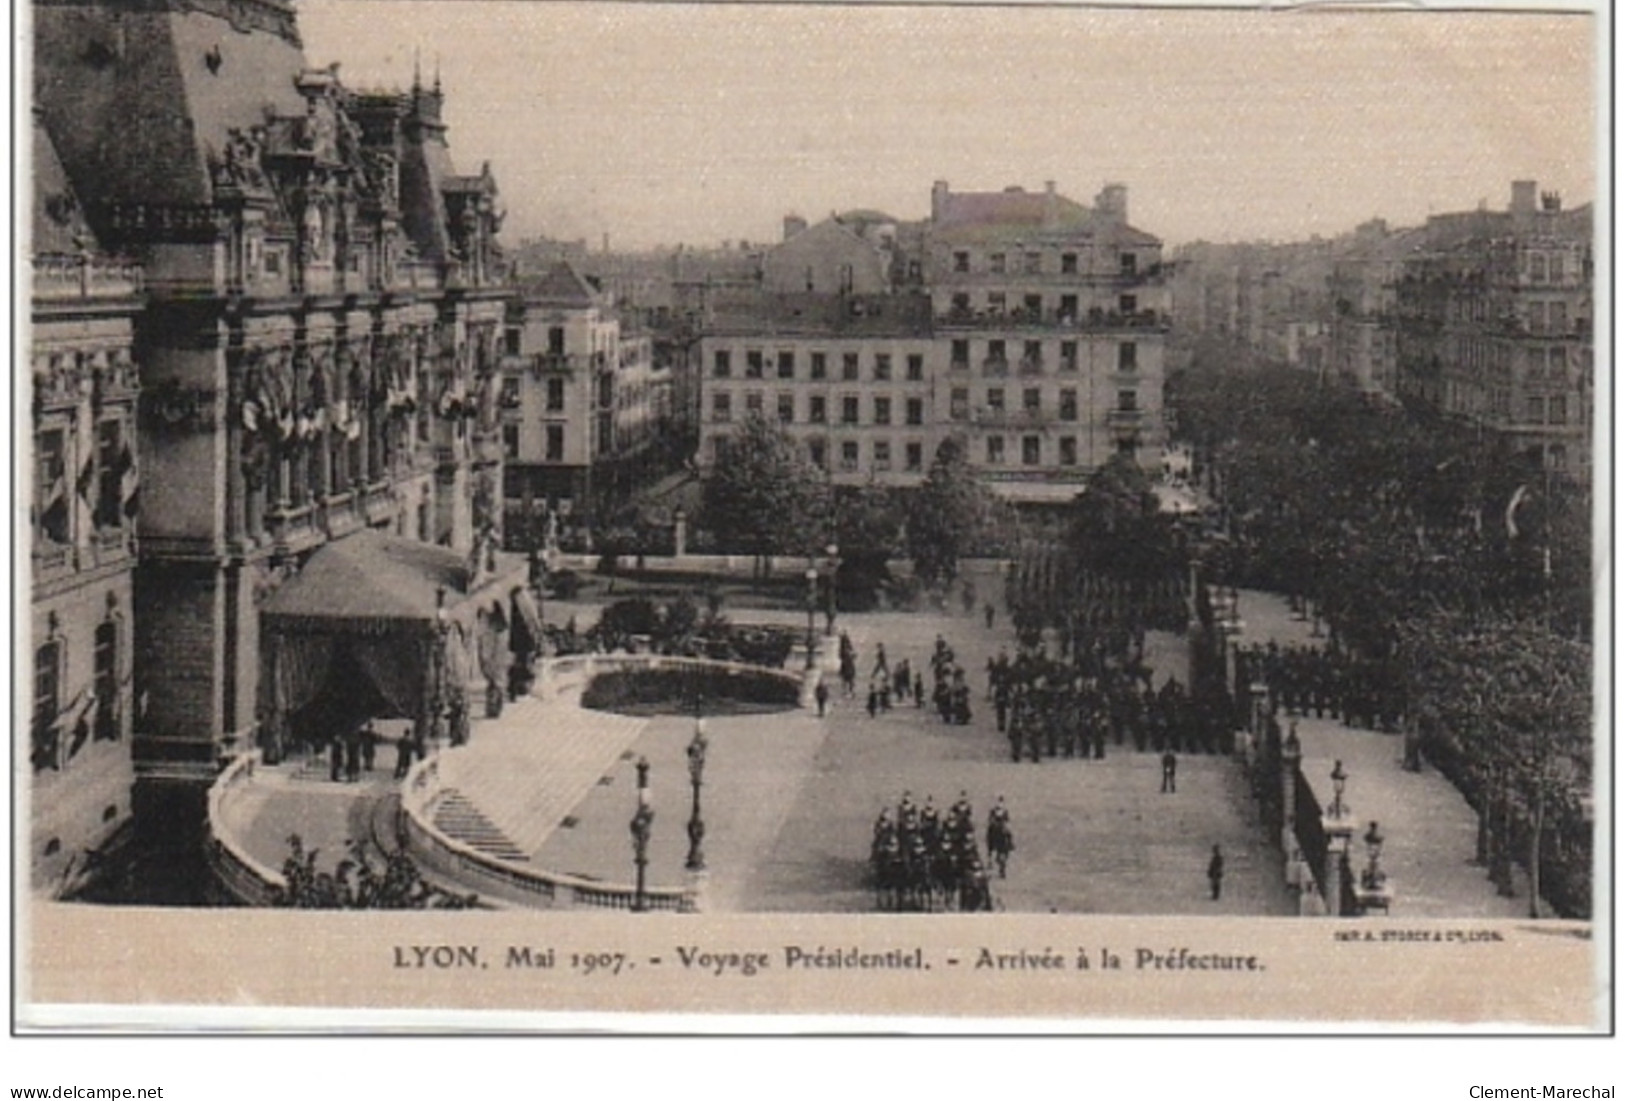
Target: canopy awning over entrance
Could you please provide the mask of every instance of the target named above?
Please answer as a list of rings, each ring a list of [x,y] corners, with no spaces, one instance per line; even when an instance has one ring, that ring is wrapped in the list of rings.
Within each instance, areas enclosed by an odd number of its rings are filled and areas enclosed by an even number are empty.
[[[296,713],[322,728],[366,716],[405,718],[436,725],[449,709],[466,714],[465,689],[480,679],[499,685],[505,672],[506,636],[512,615],[510,602],[525,582],[526,563],[516,556],[494,554],[481,558],[375,531],[363,531],[321,547],[262,604],[261,714],[279,736]]]

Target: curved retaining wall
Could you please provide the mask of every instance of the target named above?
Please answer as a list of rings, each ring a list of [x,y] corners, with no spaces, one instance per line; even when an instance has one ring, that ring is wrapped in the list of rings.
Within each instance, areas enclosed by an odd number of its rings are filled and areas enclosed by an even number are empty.
[[[207,804],[208,831],[206,857],[221,886],[235,899],[252,906],[272,906],[279,892],[286,890],[286,879],[280,872],[259,862],[237,843],[225,823],[224,812],[227,804],[251,782],[255,770],[261,762],[261,751],[255,750],[236,757],[210,787]]]

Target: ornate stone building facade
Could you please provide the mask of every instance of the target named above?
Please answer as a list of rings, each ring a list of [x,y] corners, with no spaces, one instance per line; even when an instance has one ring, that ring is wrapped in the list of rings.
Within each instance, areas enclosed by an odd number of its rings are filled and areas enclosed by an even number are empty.
[[[137,6],[103,0],[36,0],[35,103],[90,227],[106,247],[140,259],[146,274],[145,302],[132,319],[141,393],[137,448],[144,474],[134,592],[135,760],[138,772],[153,779],[203,780],[253,733],[261,716],[258,605],[321,545],[365,529],[382,529],[475,554],[500,539],[501,455],[496,384],[507,291],[496,234],[502,216],[491,172],[460,176],[452,167],[439,87],[383,92],[347,89],[336,70],[306,66],[292,5],[281,0],[154,0]]]
[[[32,384],[29,703],[28,744],[14,747],[14,760],[29,762],[31,880],[36,889],[61,893],[81,882],[132,821],[132,591],[137,549],[135,516],[138,502],[136,407],[139,388],[133,353],[135,318],[140,308],[140,268],[102,251],[44,129],[36,120],[32,129],[34,181],[32,220],[33,277],[29,352]]]

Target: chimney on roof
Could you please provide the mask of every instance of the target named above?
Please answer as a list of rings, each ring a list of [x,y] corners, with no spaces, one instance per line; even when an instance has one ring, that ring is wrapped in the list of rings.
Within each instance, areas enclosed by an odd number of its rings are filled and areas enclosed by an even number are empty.
[[[933,221],[941,221],[945,215],[947,202],[949,194],[949,183],[945,180],[938,180],[933,183],[931,208]]]
[[[1055,180],[1045,180],[1045,187],[1043,213],[1043,229],[1052,230],[1057,227],[1059,220],[1056,186]]]
[[[1541,211],[1549,213],[1560,213],[1562,208],[1560,192],[1555,191],[1541,192]]]
[[[1535,180],[1514,180],[1511,186],[1511,199],[1509,210],[1512,214],[1530,214],[1535,212],[1537,184]]]
[[[808,227],[807,221],[799,215],[790,214],[783,217],[783,240],[788,241],[795,236],[805,231]]]
[[[1126,225],[1128,221],[1127,194],[1126,186],[1120,183],[1106,183],[1096,198],[1095,204],[1097,214],[1115,224]]]

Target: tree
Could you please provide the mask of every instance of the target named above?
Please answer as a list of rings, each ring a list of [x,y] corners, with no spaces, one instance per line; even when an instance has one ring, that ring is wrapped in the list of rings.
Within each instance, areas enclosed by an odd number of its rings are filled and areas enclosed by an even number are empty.
[[[828,489],[823,476],[781,426],[753,414],[725,441],[720,458],[705,480],[702,501],[704,523],[722,547],[749,552],[763,563],[774,554],[809,554],[822,545],[827,526]]]
[[[872,481],[860,487],[836,487],[834,491],[835,534],[840,553],[838,584],[842,607],[852,610],[867,610],[874,607],[877,593],[890,579],[889,563],[902,547],[904,507],[901,493]]]
[[[318,849],[305,850],[299,834],[288,837],[290,853],[282,868],[285,884],[273,902],[278,907],[313,909],[467,909],[477,905],[476,895],[457,896],[426,884],[411,858],[401,851],[385,853],[382,869],[373,861],[366,841],[352,840],[347,843],[347,855],[330,874],[317,869]]]
[[[969,461],[965,439],[957,434],[946,438],[939,446],[909,516],[907,542],[918,576],[923,583],[934,586],[946,584],[956,575],[959,559],[994,508],[993,495],[978,479]]]

